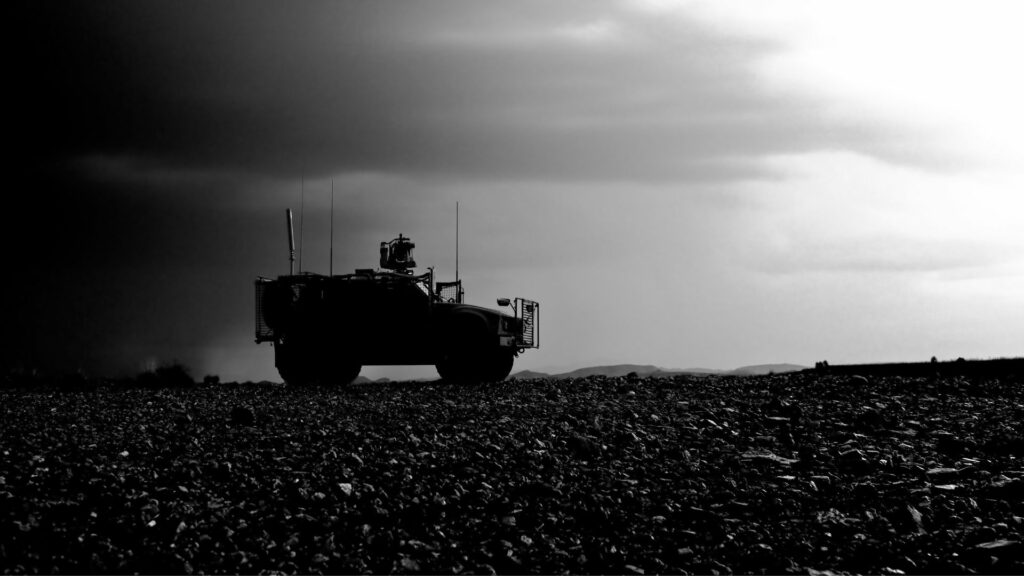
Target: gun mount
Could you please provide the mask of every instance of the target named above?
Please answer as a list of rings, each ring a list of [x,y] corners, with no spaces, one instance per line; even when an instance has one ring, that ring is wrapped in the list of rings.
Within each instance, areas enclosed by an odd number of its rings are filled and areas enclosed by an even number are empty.
[[[417,266],[413,258],[413,250],[415,246],[409,238],[405,238],[400,233],[399,237],[389,242],[381,242],[380,247],[380,267],[383,269],[390,269],[402,273],[411,273],[411,270]]]

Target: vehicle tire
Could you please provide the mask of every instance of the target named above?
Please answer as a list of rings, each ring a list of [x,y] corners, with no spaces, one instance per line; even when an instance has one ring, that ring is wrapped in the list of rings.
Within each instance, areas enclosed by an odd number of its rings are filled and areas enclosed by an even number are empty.
[[[506,379],[512,370],[515,356],[511,349],[497,348],[490,356],[484,380],[492,382],[502,381]]]
[[[489,360],[486,348],[487,330],[482,321],[470,316],[455,319],[446,334],[441,358],[436,364],[438,373],[444,381],[463,384],[486,380],[489,374],[488,366]]]
[[[323,371],[320,379],[322,384],[337,386],[346,386],[351,383],[358,377],[361,370],[361,366],[357,364],[347,364],[333,364]]]
[[[447,357],[438,361],[435,367],[441,379],[446,382],[456,382],[461,380],[453,360]]]
[[[308,366],[305,366],[300,362],[293,360],[289,360],[284,362],[278,362],[277,368],[280,375],[286,385],[291,386],[306,386],[312,384],[316,379],[316,375],[310,370]]]
[[[471,356],[455,356],[447,358],[436,365],[438,373],[443,380],[456,383],[489,382],[501,381],[508,377],[512,369],[514,361],[514,355],[511,351],[499,348],[486,353],[482,353]]]
[[[479,360],[472,355],[461,351],[452,351],[436,364],[435,366],[442,380],[450,383],[465,384],[481,381],[484,375]]]
[[[275,364],[281,377],[286,385],[293,386],[302,386],[310,384],[316,379],[316,375],[307,359],[307,355],[302,353],[302,348],[292,345],[288,345],[279,340],[274,342],[275,354]]]

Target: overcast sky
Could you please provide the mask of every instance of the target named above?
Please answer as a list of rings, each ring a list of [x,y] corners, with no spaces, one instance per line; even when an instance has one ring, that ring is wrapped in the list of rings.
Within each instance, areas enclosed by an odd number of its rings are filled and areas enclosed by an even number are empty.
[[[404,234],[417,242],[416,259],[445,279],[454,276],[455,202],[461,205],[460,271],[470,303],[492,306],[496,297],[522,296],[541,301],[541,349],[520,357],[515,368],[555,371],[596,364],[641,363],[673,368],[728,368],[761,362],[842,363],[1020,356],[1024,350],[1024,123],[1020,2],[627,1],[473,2],[27,2],[15,13],[11,112],[15,152],[4,236],[12,285],[5,365],[117,375],[173,360],[228,380],[277,379],[271,346],[253,344],[252,279],[288,272],[283,209],[302,210],[303,269],[327,273],[331,185],[335,191],[335,274],[377,264],[377,243]],[[433,369],[366,368],[368,377],[432,375]]]

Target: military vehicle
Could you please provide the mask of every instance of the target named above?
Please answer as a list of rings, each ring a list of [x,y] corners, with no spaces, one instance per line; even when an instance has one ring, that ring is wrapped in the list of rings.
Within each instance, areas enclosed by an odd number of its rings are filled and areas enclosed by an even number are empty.
[[[294,274],[294,240],[290,211],[287,212],[292,268],[288,274],[273,279],[261,277],[255,281],[255,342],[272,342],[275,353],[275,365],[287,384],[325,383],[346,385],[358,377],[363,365],[434,365],[443,380],[454,382],[499,381],[509,375],[516,357],[527,349],[539,347],[539,303],[521,298],[498,298],[498,305],[511,308],[513,315],[465,303],[461,280],[435,283],[433,269],[415,275],[414,243],[404,235],[380,245],[380,269],[356,269],[354,273],[337,275],[302,272]]]

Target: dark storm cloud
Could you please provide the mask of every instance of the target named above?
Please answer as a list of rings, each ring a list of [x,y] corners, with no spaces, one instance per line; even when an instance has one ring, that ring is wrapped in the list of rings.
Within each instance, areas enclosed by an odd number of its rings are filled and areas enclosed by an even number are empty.
[[[48,161],[83,156],[122,157],[177,168],[289,175],[366,171],[540,179],[735,179],[758,174],[761,155],[821,148],[851,147],[884,153],[883,137],[815,116],[813,103],[769,97],[755,82],[750,62],[778,47],[759,41],[722,36],[688,21],[665,22],[618,6],[586,2],[500,5],[476,2],[378,2],[280,3],[231,3],[104,2],[65,4],[31,4],[24,19],[23,80],[18,91],[23,111],[21,138],[36,160]],[[587,24],[609,22],[609,34],[586,37]]]

